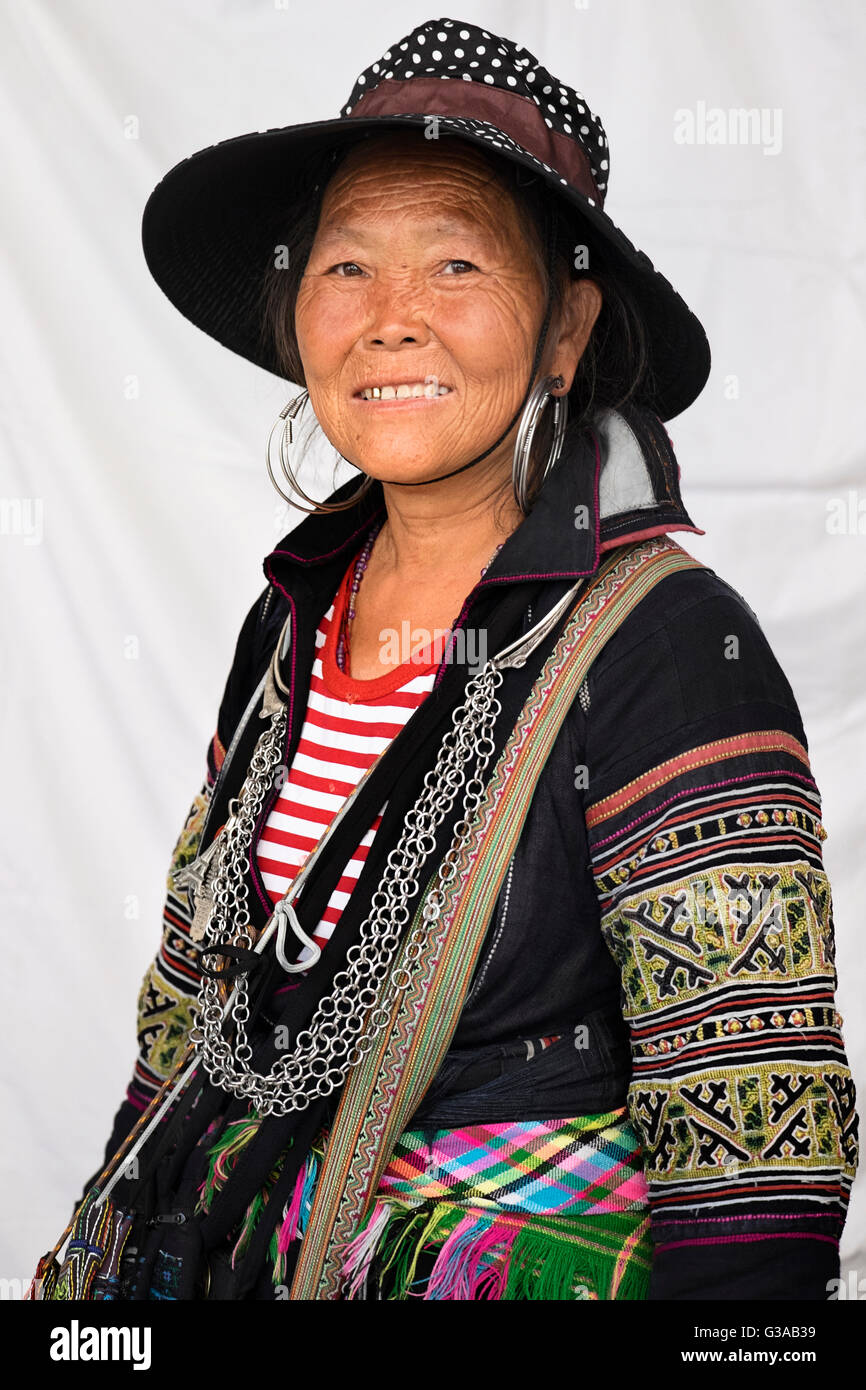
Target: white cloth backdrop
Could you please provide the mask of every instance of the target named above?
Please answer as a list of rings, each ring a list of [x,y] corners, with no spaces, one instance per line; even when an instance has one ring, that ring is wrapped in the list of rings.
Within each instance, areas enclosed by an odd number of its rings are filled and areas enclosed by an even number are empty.
[[[3,1221],[0,1279],[24,1279],[64,1225],[83,1179],[95,1168],[132,1070],[137,987],[158,941],[163,887],[171,847],[204,771],[204,757],[241,621],[263,584],[260,561],[290,525],[264,474],[263,443],[289,392],[281,382],[219,347],[174,311],[149,276],[140,247],[140,216],[149,191],[179,159],[222,138],[337,114],[361,69],[440,6],[409,0],[363,7],[339,0],[157,0],[131,7],[109,0],[4,0],[0,8],[0,148],[3,168],[0,383],[2,626],[2,1007]],[[612,148],[609,210],[705,321],[715,364],[700,400],[671,426],[688,507],[707,535],[684,543],[743,593],[757,613],[799,699],[829,832],[825,855],[835,897],[841,1008],[849,1054],[866,1105],[863,912],[866,598],[866,514],[865,151],[862,101],[866,15],[859,0],[578,0],[490,3],[462,0],[453,15],[516,38],[583,93],[605,123]],[[765,112],[757,143],[708,144],[704,116],[712,108]],[[843,1248],[847,1264],[866,1274],[864,1183],[856,1191]]]

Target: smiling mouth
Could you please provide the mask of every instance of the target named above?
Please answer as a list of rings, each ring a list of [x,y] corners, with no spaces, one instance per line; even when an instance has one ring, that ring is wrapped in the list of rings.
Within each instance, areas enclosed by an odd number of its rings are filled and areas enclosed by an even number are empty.
[[[391,384],[363,387],[356,395],[356,399],[368,401],[419,399],[433,399],[450,394],[451,388],[433,381],[418,381],[410,383]]]

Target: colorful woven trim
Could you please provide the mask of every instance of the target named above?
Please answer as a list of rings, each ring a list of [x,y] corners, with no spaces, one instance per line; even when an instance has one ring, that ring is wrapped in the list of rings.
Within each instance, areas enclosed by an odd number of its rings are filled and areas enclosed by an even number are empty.
[[[436,1132],[432,1137],[414,1129],[400,1135],[364,1223],[342,1252],[343,1298],[368,1295],[373,1281],[384,1299],[471,1300],[645,1299],[652,1259],[641,1146],[624,1108],[607,1114],[536,1122],[486,1124]],[[419,1259],[426,1251],[426,1271],[419,1275]]]

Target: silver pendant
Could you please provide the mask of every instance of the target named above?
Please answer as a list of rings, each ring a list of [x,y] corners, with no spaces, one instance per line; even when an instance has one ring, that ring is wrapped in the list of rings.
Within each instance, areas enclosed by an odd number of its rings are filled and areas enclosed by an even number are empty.
[[[275,950],[277,958],[283,969],[289,973],[299,973],[308,969],[317,963],[321,955],[321,947],[304,930],[298,919],[293,905],[285,900],[280,900],[274,907],[273,915],[277,922],[277,932]],[[287,925],[300,943],[312,951],[312,956],[306,960],[294,963],[288,960],[285,952],[286,932]]]
[[[208,848],[192,862],[175,873],[174,880],[175,886],[186,892],[194,914],[189,936],[194,941],[199,942],[203,940],[208,922],[213,908],[213,898],[208,889],[209,880],[212,874],[220,837],[218,835]]]

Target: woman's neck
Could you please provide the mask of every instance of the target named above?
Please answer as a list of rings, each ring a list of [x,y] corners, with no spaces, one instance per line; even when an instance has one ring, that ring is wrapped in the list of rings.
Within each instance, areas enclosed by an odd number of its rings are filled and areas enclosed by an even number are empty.
[[[378,578],[400,579],[410,584],[427,580],[434,583],[446,573],[469,572],[486,564],[496,547],[510,536],[525,518],[510,493],[510,473],[507,487],[479,479],[473,487],[468,477],[443,480],[442,485],[418,488],[383,482],[387,519],[376,538],[368,569]]]

